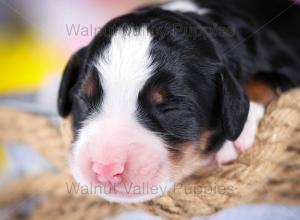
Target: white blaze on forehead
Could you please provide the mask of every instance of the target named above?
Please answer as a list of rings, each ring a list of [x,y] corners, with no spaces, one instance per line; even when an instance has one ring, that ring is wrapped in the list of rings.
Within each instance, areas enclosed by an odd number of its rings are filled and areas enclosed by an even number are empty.
[[[127,113],[131,114],[135,112],[137,105],[138,94],[147,80],[151,75],[152,69],[150,65],[151,64],[150,51],[150,46],[152,38],[149,32],[144,27],[139,31],[119,31],[114,34],[108,47],[105,49],[104,54],[105,59],[100,56],[96,66],[100,73],[101,83],[104,93],[103,102],[101,106],[102,114],[110,114],[120,112],[123,114]]]
[[[163,5],[163,6],[160,7],[165,10],[175,11],[188,12],[194,12],[200,15],[204,15],[208,13],[209,13],[209,9],[203,8],[198,7],[195,3],[187,0],[180,0],[178,1],[174,1]]]

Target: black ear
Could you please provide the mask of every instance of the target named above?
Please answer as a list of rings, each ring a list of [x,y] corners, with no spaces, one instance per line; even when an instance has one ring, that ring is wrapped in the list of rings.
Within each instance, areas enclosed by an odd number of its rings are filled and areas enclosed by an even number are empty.
[[[225,135],[226,139],[233,141],[237,139],[241,133],[245,123],[247,119],[249,108],[249,101],[243,89],[231,73],[227,71],[223,68],[221,72],[221,113],[223,130]]]
[[[72,107],[71,89],[73,88],[77,81],[81,72],[86,58],[86,54],[87,48],[85,47],[76,52],[70,59],[64,71],[60,85],[58,96],[57,104],[58,106],[58,112],[61,117],[65,117],[69,115],[71,111]]]

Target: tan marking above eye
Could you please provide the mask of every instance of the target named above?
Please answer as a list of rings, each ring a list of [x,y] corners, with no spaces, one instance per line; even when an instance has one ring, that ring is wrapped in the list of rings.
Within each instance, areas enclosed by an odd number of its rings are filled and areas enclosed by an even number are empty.
[[[89,80],[84,81],[83,86],[83,88],[82,86],[85,95],[89,97],[93,96],[93,95],[96,91],[97,90],[97,86],[95,81],[91,79],[87,79]]]
[[[158,88],[154,88],[151,93],[150,97],[153,104],[159,105],[164,104],[168,97],[168,93],[166,89],[162,87],[156,87]]]

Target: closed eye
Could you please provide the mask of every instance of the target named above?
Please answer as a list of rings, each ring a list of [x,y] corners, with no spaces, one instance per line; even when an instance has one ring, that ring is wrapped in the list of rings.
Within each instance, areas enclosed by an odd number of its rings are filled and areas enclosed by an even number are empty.
[[[87,112],[91,112],[99,109],[99,104],[100,104],[98,100],[95,99],[95,97],[93,98],[87,96],[83,94],[79,94],[75,96],[78,101],[79,106],[80,104],[81,109]]]
[[[171,106],[167,104],[162,105],[158,106],[159,111],[163,113],[168,113],[169,112],[178,110],[178,108],[174,106]]]

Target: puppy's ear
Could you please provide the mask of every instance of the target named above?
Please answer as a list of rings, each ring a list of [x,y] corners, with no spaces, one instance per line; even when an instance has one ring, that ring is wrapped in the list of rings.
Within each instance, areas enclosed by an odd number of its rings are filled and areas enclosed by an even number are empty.
[[[227,139],[233,141],[237,139],[242,131],[245,123],[247,119],[249,108],[249,101],[243,89],[231,73],[222,68],[221,75],[220,73],[221,79],[221,111],[222,125],[225,136]]]
[[[67,65],[64,70],[58,94],[58,98],[57,102],[58,108],[58,112],[61,117],[66,117],[70,114],[72,107],[71,89],[73,88],[77,81],[81,72],[83,71],[83,67],[86,57],[87,48],[85,47],[76,52],[70,59]]]

